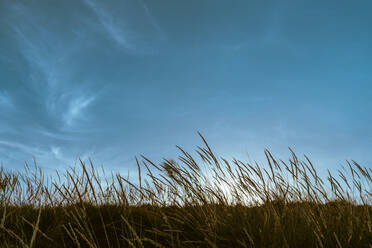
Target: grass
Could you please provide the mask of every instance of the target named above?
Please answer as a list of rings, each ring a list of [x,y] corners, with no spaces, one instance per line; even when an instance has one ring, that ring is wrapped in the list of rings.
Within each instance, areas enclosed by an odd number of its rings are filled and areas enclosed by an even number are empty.
[[[266,149],[267,165],[252,164],[233,159],[229,161],[215,155],[202,135],[203,147],[197,148],[195,157],[179,147],[180,155],[177,160],[165,160],[157,165],[144,156],[137,160],[138,172],[138,179],[132,180],[119,174],[106,175],[104,171],[100,172],[91,163],[87,164],[80,160],[80,168],[70,168],[62,175],[58,174],[53,177],[45,177],[41,169],[35,165],[33,169],[26,165],[25,172],[16,172],[6,171],[2,166],[0,173],[0,247],[129,247],[347,247],[372,247],[371,168],[366,168],[353,161],[347,163],[347,167],[337,171],[337,176],[330,172],[326,178],[322,178],[306,156],[301,161],[291,149],[292,156],[287,163],[275,158]]]

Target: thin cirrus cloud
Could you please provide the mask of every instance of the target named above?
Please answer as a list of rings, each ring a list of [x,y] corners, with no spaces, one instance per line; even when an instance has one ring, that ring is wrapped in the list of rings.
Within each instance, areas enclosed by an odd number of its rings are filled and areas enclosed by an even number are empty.
[[[12,107],[13,107],[13,106],[12,102],[11,97],[8,92],[2,91],[0,91],[0,109],[8,109]]]
[[[52,26],[45,22],[45,17],[35,5],[9,1],[7,6],[7,16],[3,31],[7,33],[9,44],[5,43],[10,49],[3,61],[12,61],[17,58],[10,56],[13,48],[20,56],[16,63],[7,64],[13,66],[5,69],[11,72],[15,71],[17,76],[7,79],[7,74],[1,74],[2,78],[0,84],[0,119],[7,121],[0,123],[0,145],[1,161],[11,164],[22,164],[22,160],[28,160],[34,156],[44,163],[52,162],[55,157],[58,161],[55,166],[61,163],[65,165],[71,162],[75,152],[60,146],[65,146],[77,138],[71,135],[72,131],[76,137],[79,132],[79,124],[87,120],[88,107],[95,101],[100,91],[94,88],[87,89],[87,83],[83,81],[79,82],[75,79],[82,70],[74,68],[74,59],[85,49],[80,36],[75,38],[72,34],[57,34]]]
[[[142,27],[151,26],[153,30],[146,29],[146,33],[150,33],[152,37],[150,38],[158,37],[157,39],[164,40],[166,36],[164,31],[156,21],[149,8],[144,2],[140,0],[132,2],[130,7],[128,2],[115,3],[112,1],[105,2],[93,0],[83,0],[84,4],[90,8],[95,15],[97,20],[101,25],[103,29],[99,31],[104,31],[111,40],[113,41],[128,54],[137,55],[150,55],[154,53],[155,49],[152,45],[147,43],[142,35],[137,30],[142,28],[138,27],[138,23],[142,23]],[[126,16],[130,14],[124,11],[127,9],[133,9],[137,16],[137,23],[132,20],[134,18],[126,18]]]
[[[93,134],[91,138],[83,136],[92,131],[99,132],[99,128],[94,126],[94,122],[89,119],[96,116],[91,106],[100,101],[102,85],[106,85],[104,72],[101,79],[94,77],[93,71],[105,71],[105,67],[99,62],[104,59],[100,54],[91,51],[99,51],[102,46],[115,51],[119,48],[119,52],[131,56],[152,54],[153,50],[149,44],[141,41],[142,37],[137,35],[133,28],[129,27],[130,22],[114,13],[110,13],[112,6],[103,4],[95,1],[83,0],[75,4],[80,13],[86,13],[82,16],[65,12],[72,23],[65,22],[66,17],[54,9],[47,13],[38,5],[10,1],[4,6],[6,10],[1,20],[5,20],[6,25],[2,32],[7,32],[9,46],[20,55],[19,59],[12,65],[17,72],[17,78],[3,81],[0,86],[0,117],[8,121],[0,124],[0,160],[11,165],[19,165],[35,156],[41,164],[53,163],[55,167],[71,164],[77,157],[87,158],[97,151],[92,146],[98,134]],[[161,32],[161,28],[156,23],[149,9],[142,3],[136,2],[136,9],[142,9],[141,22],[148,23],[157,32]],[[11,49],[8,56],[1,55],[1,61],[15,61],[15,57],[11,55]],[[106,90],[106,94],[110,94],[110,81]],[[119,157],[114,161],[122,161]],[[17,81],[21,84],[15,87]],[[53,16],[51,20],[47,15]],[[108,160],[110,156],[104,155]],[[61,6],[67,7],[68,3]]]
[[[78,120],[83,120],[84,111],[87,107],[96,98],[93,96],[86,96],[80,92],[81,84],[74,84],[73,80],[75,72],[70,64],[72,58],[78,54],[78,51],[83,48],[74,39],[70,40],[64,38],[60,36],[55,36],[51,29],[42,25],[41,20],[35,20],[27,25],[21,22],[14,23],[12,27],[21,52],[30,69],[30,71],[28,83],[32,84],[39,97],[44,98],[44,106],[46,114],[58,119],[62,122],[62,126],[71,126]],[[19,5],[12,9],[20,16],[25,16],[24,21],[26,21],[34,15],[32,9]],[[71,93],[66,94],[66,88],[70,88]]]
[[[172,144],[187,145],[200,141],[195,131],[200,130],[210,142],[223,148],[222,152],[239,154],[242,144],[248,143],[247,149],[258,151],[268,145],[284,147],[300,144],[304,149],[335,158],[360,157],[354,150],[366,154],[364,158],[371,160],[368,150],[371,142],[370,121],[370,69],[371,59],[368,4],[354,5],[344,2],[336,6],[329,1],[320,1],[316,4],[285,1],[279,5],[274,1],[207,1],[89,0],[40,0],[34,1],[0,0],[0,141],[0,160],[11,166],[28,159],[34,154],[40,162],[70,163],[79,156],[98,158],[105,164],[127,163],[134,154],[141,153],[151,156],[168,156]]]
[[[94,101],[94,97],[90,97],[80,96],[80,97],[72,99],[70,102],[66,112],[63,114],[63,118],[66,124],[70,126],[73,124],[74,120],[83,118],[83,111]]]
[[[138,0],[139,4],[141,5],[145,12],[147,18],[151,26],[157,31],[161,38],[161,39],[166,40],[167,38],[167,36],[165,30],[160,26],[158,22],[153,15],[148,5],[142,0]]]
[[[125,33],[125,28],[122,27],[125,26],[125,23],[116,19],[106,11],[104,6],[102,3],[100,4],[93,0],[83,0],[86,5],[88,6],[93,10],[101,24],[102,24],[104,28],[113,40],[126,49],[131,50],[135,49],[133,43],[129,41],[129,35],[126,31]]]
[[[44,152],[40,149],[36,147],[28,146],[20,143],[7,141],[1,140],[0,139],[0,144],[6,146],[13,148],[18,149],[24,152],[31,153],[29,154],[33,154],[36,156],[44,154],[42,153]]]

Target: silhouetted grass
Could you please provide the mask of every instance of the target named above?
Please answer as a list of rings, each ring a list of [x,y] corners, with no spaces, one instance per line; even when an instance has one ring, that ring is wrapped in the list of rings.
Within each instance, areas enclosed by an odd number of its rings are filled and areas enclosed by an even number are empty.
[[[178,146],[181,154],[177,161],[165,160],[158,166],[144,156],[141,161],[137,160],[138,170],[138,180],[130,180],[119,174],[106,175],[96,170],[92,163],[88,165],[82,162],[80,167],[67,169],[63,176],[59,175],[52,178],[45,178],[41,170],[36,166],[34,170],[27,167],[24,173],[0,170],[0,247],[372,247],[371,169],[362,167],[354,161],[347,163],[347,169],[339,170],[337,176],[330,174],[325,178],[320,177],[306,155],[301,162],[292,150],[292,158],[287,162],[275,159],[266,149],[267,166],[254,165],[237,160],[228,161],[215,155],[201,134],[205,147],[198,147],[196,158]]]

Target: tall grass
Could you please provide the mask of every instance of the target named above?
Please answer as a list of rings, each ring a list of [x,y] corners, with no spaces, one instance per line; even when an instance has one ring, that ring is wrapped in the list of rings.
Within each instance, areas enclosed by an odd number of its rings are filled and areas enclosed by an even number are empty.
[[[80,161],[80,168],[69,168],[62,176],[59,172],[55,177],[45,177],[42,171],[36,164],[32,167],[26,166],[25,172],[13,172],[0,168],[0,247],[192,247],[372,247],[371,168],[365,168],[353,160],[334,175],[328,170],[328,176],[322,178],[306,155],[302,161],[291,151],[292,156],[287,162],[274,158],[269,151],[265,150],[267,165],[252,164],[235,159],[229,160],[216,156],[201,134],[204,143],[203,147],[197,147],[195,157],[178,146],[180,154],[177,160],[165,160],[157,165],[144,156],[136,160],[138,169],[138,179],[132,180],[119,174],[112,173],[108,176],[102,171],[97,170],[91,162],[87,163]]]

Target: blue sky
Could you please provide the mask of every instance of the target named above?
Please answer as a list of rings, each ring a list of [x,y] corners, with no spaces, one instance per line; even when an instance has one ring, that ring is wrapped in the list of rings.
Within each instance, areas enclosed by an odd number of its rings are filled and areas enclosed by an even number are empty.
[[[234,156],[243,160],[263,160],[263,148],[269,148],[278,157],[285,159],[291,155],[286,147],[291,146],[300,155],[305,153],[320,167],[334,168],[348,159],[353,159],[368,167],[372,166],[372,31],[372,1],[285,1],[159,0],[155,1],[143,0],[104,1],[92,0],[33,0],[28,1],[0,0],[0,161],[8,168],[20,168],[34,157],[40,166],[51,170],[64,168],[75,163],[78,157],[85,159],[91,157],[95,163],[114,170],[135,168],[134,155],[143,154],[156,161],[163,157],[170,158],[176,155],[176,144],[190,150],[201,144],[197,131],[203,134],[220,155],[230,158]]]

